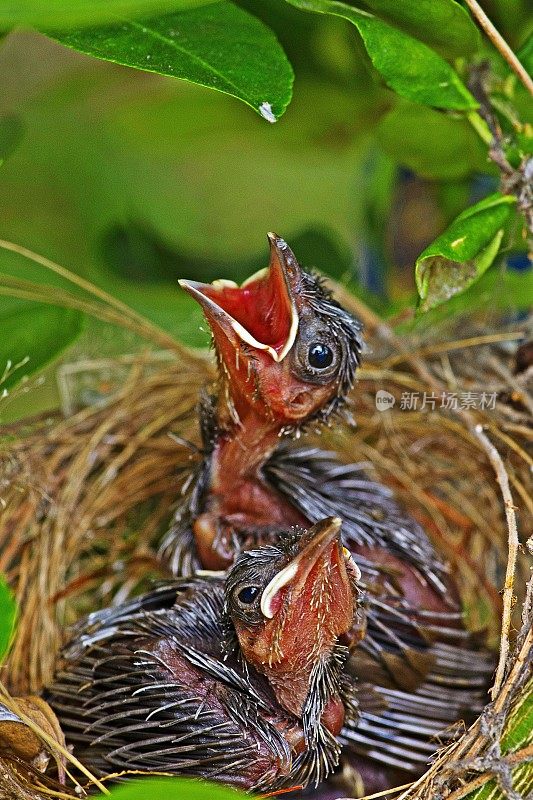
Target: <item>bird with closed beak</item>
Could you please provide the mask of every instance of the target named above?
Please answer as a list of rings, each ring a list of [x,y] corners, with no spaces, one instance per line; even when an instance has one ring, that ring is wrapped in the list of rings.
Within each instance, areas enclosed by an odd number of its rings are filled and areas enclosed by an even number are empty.
[[[67,741],[86,765],[99,774],[153,771],[207,778],[248,789],[270,791],[284,787],[316,785],[338,764],[340,749],[338,738],[341,728],[358,717],[355,683],[346,680],[342,670],[348,651],[341,639],[361,620],[359,608],[359,570],[341,540],[341,519],[331,516],[308,529],[281,530],[276,543],[241,553],[225,577],[213,574],[180,579],[121,606],[96,612],[79,624],[63,653],[61,667],[46,697],[59,719]]]

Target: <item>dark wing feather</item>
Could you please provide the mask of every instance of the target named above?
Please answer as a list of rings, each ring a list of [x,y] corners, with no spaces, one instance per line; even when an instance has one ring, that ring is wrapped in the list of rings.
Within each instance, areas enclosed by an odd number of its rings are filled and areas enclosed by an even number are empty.
[[[302,448],[289,443],[278,448],[264,467],[264,474],[269,484],[282,494],[313,523],[328,516],[337,515],[343,519],[343,532],[347,545],[353,544],[372,547],[380,546],[415,567],[439,593],[444,594],[446,590],[444,565],[439,559],[425,532],[416,522],[402,511],[388,488],[370,479],[365,471],[369,464],[343,464],[334,453],[313,447]]]
[[[96,613],[78,627],[76,639],[65,652],[64,664],[48,694],[48,699],[58,716],[68,740],[81,750],[84,762],[100,774],[124,770],[163,771],[219,780],[248,788],[269,783],[289,774],[291,765],[288,743],[268,719],[275,716],[260,688],[256,689],[237,669],[225,662],[221,647],[224,634],[221,618],[223,595],[222,581],[193,579],[176,582],[118,608]],[[242,707],[248,710],[243,718]]]
[[[354,754],[413,773],[421,773],[438,747],[453,735],[453,726],[461,720],[469,721],[483,708],[488,681],[494,668],[493,654],[472,647],[475,638],[457,624],[461,616],[455,612],[433,612],[410,609],[406,603],[393,598],[381,599],[369,597],[367,635],[353,652],[346,668],[348,673],[360,683],[358,695],[360,718],[347,724],[340,737],[348,755]],[[363,692],[366,681],[371,681],[372,694]],[[376,695],[382,699],[382,706],[376,708]]]

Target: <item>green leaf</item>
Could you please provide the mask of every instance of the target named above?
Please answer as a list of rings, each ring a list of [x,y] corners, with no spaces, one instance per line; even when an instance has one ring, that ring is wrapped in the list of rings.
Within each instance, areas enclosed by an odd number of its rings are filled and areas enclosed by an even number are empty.
[[[112,800],[148,800],[148,798],[165,798],[165,800],[236,800],[250,796],[226,787],[216,784],[180,778],[152,778],[144,780],[136,781],[114,788],[111,792]]]
[[[17,147],[21,140],[23,135],[23,125],[19,116],[12,114],[0,117],[0,167]]]
[[[487,171],[488,164],[487,149],[469,123],[463,118],[453,117],[418,104],[407,101],[399,101],[396,107],[380,121],[376,130],[376,138],[386,153],[401,164],[408,167],[422,177],[450,180],[466,176],[475,171]]]
[[[179,78],[226,93],[243,101],[270,122],[275,122],[284,112],[292,96],[293,72],[282,48],[272,31],[255,17],[229,2],[216,2],[203,7],[179,11],[165,16],[139,20],[125,20],[114,25],[63,32],[52,32],[51,36],[66,46],[95,57],[146,71]]]
[[[0,573],[0,665],[8,651],[15,625],[16,615],[16,605],[13,597],[4,576]]]
[[[481,38],[478,28],[466,10],[454,0],[419,0],[415,2],[392,0],[364,0],[365,5],[376,15],[424,42],[445,56],[452,58],[475,54],[481,44]]]
[[[116,20],[116,16],[148,14],[153,15],[176,9],[206,4],[214,0],[45,0],[3,0],[0,6],[0,29],[9,29],[19,25],[30,25],[39,27],[50,26],[69,26],[100,23]]]
[[[515,702],[512,710],[509,716],[503,736],[501,740],[501,749],[504,754],[523,748],[533,739],[533,679],[524,688],[520,696]]]
[[[374,66],[382,75],[386,83],[400,95],[426,105],[442,108],[465,110],[476,108],[477,103],[460,79],[456,72],[443,58],[425,44],[367,12],[354,8],[336,0],[287,0],[293,5],[303,10],[324,14],[330,14],[347,19],[356,26]]]
[[[9,390],[25,376],[35,373],[55,358],[76,339],[81,330],[82,316],[79,312],[30,302],[8,301],[1,297],[0,324],[2,335],[0,342],[0,376],[5,372],[5,376],[0,388]]]
[[[456,218],[444,233],[425,249],[416,262],[415,273],[417,287],[421,302],[418,309],[425,311],[444,302],[457,293],[461,292],[475,282],[489,267],[498,253],[507,220],[516,201],[514,197],[495,193],[466,210]]]
[[[458,318],[464,315],[470,316],[473,312],[486,312],[493,314],[495,310],[504,314],[514,314],[518,311],[529,312],[533,301],[533,279],[530,271],[520,272],[506,269],[502,264],[502,268],[491,269],[484,273],[478,281],[443,304],[436,306],[425,313],[416,315],[395,323],[394,330],[400,336],[416,336],[421,339],[433,335],[437,329],[450,322],[456,324]],[[407,300],[405,307],[411,309],[417,297]],[[401,309],[395,309],[396,314]]]

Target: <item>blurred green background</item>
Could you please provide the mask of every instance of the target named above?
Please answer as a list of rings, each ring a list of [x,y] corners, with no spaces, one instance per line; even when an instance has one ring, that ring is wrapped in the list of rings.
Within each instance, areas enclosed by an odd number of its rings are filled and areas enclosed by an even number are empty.
[[[465,118],[445,114],[396,96],[376,74],[353,26],[338,18],[303,14],[280,0],[244,0],[239,4],[267,22],[278,36],[295,71],[294,96],[284,116],[272,125],[234,98],[179,80],[134,70],[84,56],[30,30],[13,30],[0,43],[0,113],[18,144],[0,169],[0,237],[31,248],[102,286],[188,344],[198,346],[208,343],[199,310],[177,287],[178,277],[242,279],[267,261],[266,231],[274,230],[289,241],[303,265],[316,266],[345,281],[383,315],[392,316],[415,307],[414,260],[460,211],[498,187],[497,171],[488,161],[485,147]],[[512,298],[526,304],[531,285],[525,275],[525,246],[518,243],[483,280],[459,300],[464,305],[480,299],[487,286],[487,297]],[[63,358],[92,357],[130,351],[139,345],[131,334],[98,322],[86,321],[81,339]],[[487,0],[484,6],[515,48],[526,39],[528,23],[526,0]],[[43,380],[1,407],[3,420],[57,405],[53,365],[45,371]],[[1,253],[2,270],[29,279],[43,277],[39,268],[10,254]],[[20,312],[24,301],[0,297],[1,306]],[[517,270],[506,280],[501,271],[510,259]],[[518,94],[517,107],[527,116],[526,96]]]

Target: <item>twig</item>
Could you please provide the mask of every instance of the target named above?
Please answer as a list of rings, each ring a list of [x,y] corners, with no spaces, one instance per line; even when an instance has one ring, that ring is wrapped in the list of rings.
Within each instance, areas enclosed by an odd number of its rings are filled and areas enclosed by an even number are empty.
[[[482,345],[507,341],[515,341],[524,337],[524,331],[513,331],[494,334],[481,335],[454,341],[445,341],[440,343],[436,343],[410,351],[410,356],[415,355],[419,357],[433,356],[439,353],[447,353],[453,351]],[[405,353],[401,353],[390,356],[382,361],[381,366],[384,368],[388,368],[407,359]]]
[[[526,383],[522,385],[515,375],[513,375],[506,365],[502,364],[492,355],[489,359],[489,363],[494,370],[516,391],[523,403],[527,408],[531,416],[533,417],[533,398],[529,391],[528,391]]]
[[[485,450],[494,469],[503,497],[508,528],[508,556],[503,596],[502,628],[500,640],[500,655],[494,684],[490,691],[493,699],[497,696],[503,681],[509,650],[509,636],[511,621],[513,598],[514,580],[519,543],[514,503],[510,489],[508,475],[499,452],[483,431],[482,425],[478,424],[473,430]]]
[[[533,189],[531,183],[531,173],[532,159],[525,156],[517,169],[510,163],[507,156],[506,143],[504,135],[498,120],[493,111],[486,84],[489,76],[489,63],[486,61],[471,68],[468,87],[479,104],[478,112],[472,112],[468,115],[468,119],[482,139],[489,146],[489,157],[499,169],[501,177],[501,188],[503,193],[516,196],[518,207],[524,214],[529,231],[533,236]]]
[[[520,79],[528,91],[533,95],[533,80],[505,40],[487,16],[484,11],[476,0],[465,0],[466,4],[481,27],[496,48],[512,69]]]
[[[75,796],[66,793],[53,790],[43,786],[39,783],[37,783],[37,787],[39,792],[48,796],[56,798],[60,798],[62,800],[76,800]]]
[[[465,784],[447,796],[447,800],[459,800],[474,790],[486,784],[489,780],[494,779],[495,775],[490,772],[486,772]],[[532,759],[533,759],[533,744],[522,749],[509,754],[501,760],[510,767],[514,767]]]

